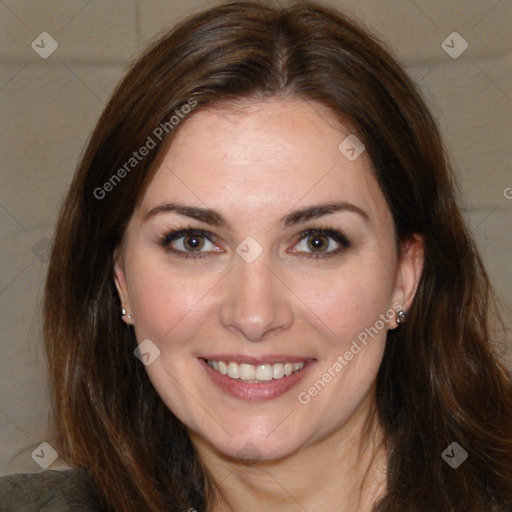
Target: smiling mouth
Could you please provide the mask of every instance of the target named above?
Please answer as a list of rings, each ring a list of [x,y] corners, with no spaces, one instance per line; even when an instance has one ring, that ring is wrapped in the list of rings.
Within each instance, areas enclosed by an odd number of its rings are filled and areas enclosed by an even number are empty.
[[[231,361],[216,361],[208,359],[204,359],[209,366],[218,373],[226,376],[234,380],[239,380],[251,383],[267,383],[274,380],[279,380],[301,371],[304,367],[307,361],[292,363],[280,363],[255,365],[235,362]]]

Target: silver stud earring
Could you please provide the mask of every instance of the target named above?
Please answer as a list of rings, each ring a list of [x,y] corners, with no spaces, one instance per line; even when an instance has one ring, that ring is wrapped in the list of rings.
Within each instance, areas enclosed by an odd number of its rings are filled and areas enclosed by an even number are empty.
[[[404,310],[400,310],[397,314],[397,318],[396,321],[399,325],[404,323],[406,318],[406,313]]]
[[[122,308],[122,314],[123,318],[125,315],[128,319],[132,319],[131,315],[129,314],[127,314],[127,312],[125,308]]]

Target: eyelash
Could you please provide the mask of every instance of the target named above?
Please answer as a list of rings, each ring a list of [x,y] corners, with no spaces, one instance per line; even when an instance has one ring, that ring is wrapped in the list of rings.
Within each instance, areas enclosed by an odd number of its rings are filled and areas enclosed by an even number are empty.
[[[337,230],[326,227],[310,228],[303,232],[295,245],[308,238],[316,235],[327,236],[333,240],[341,246],[327,253],[308,253],[307,255],[295,254],[298,258],[316,259],[334,257],[351,246],[351,242],[344,234]],[[179,257],[186,259],[193,258],[193,260],[207,257],[209,253],[191,252],[186,252],[168,247],[172,242],[186,236],[197,236],[206,238],[209,242],[214,243],[213,239],[214,235],[207,231],[200,229],[193,229],[190,225],[188,229],[174,230],[169,231],[160,238],[159,243],[162,247]]]

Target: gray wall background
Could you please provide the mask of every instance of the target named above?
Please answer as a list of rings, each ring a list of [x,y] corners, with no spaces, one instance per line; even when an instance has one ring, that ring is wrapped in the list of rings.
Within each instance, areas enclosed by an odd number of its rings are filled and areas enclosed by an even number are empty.
[[[40,301],[47,263],[46,247],[52,235],[58,207],[66,191],[83,148],[113,88],[132,58],[157,32],[185,16],[219,2],[212,0],[50,0],[0,0],[0,115],[2,131],[0,142],[0,320],[2,327],[0,343],[0,474],[38,470],[51,464],[52,469],[63,467],[46,443],[57,449],[49,420],[49,404],[45,361],[40,338]],[[512,269],[510,251],[512,247],[512,82],[511,78],[512,32],[512,0],[391,0],[387,2],[364,0],[331,0],[323,3],[354,13],[383,38],[416,81],[439,122],[459,176],[466,202],[464,209],[498,293],[510,305],[512,301]],[[512,314],[504,312],[508,333],[512,324]],[[59,45],[52,54],[43,59],[55,44],[45,32]]]

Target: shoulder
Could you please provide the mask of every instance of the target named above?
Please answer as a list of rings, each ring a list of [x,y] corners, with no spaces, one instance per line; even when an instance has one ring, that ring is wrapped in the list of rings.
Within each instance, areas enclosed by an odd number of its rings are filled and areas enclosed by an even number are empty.
[[[101,512],[95,499],[90,481],[85,470],[77,468],[63,470],[47,470],[36,473],[21,473],[8,475],[0,477],[0,495],[1,511],[6,512],[55,512],[59,511],[82,512]]]

